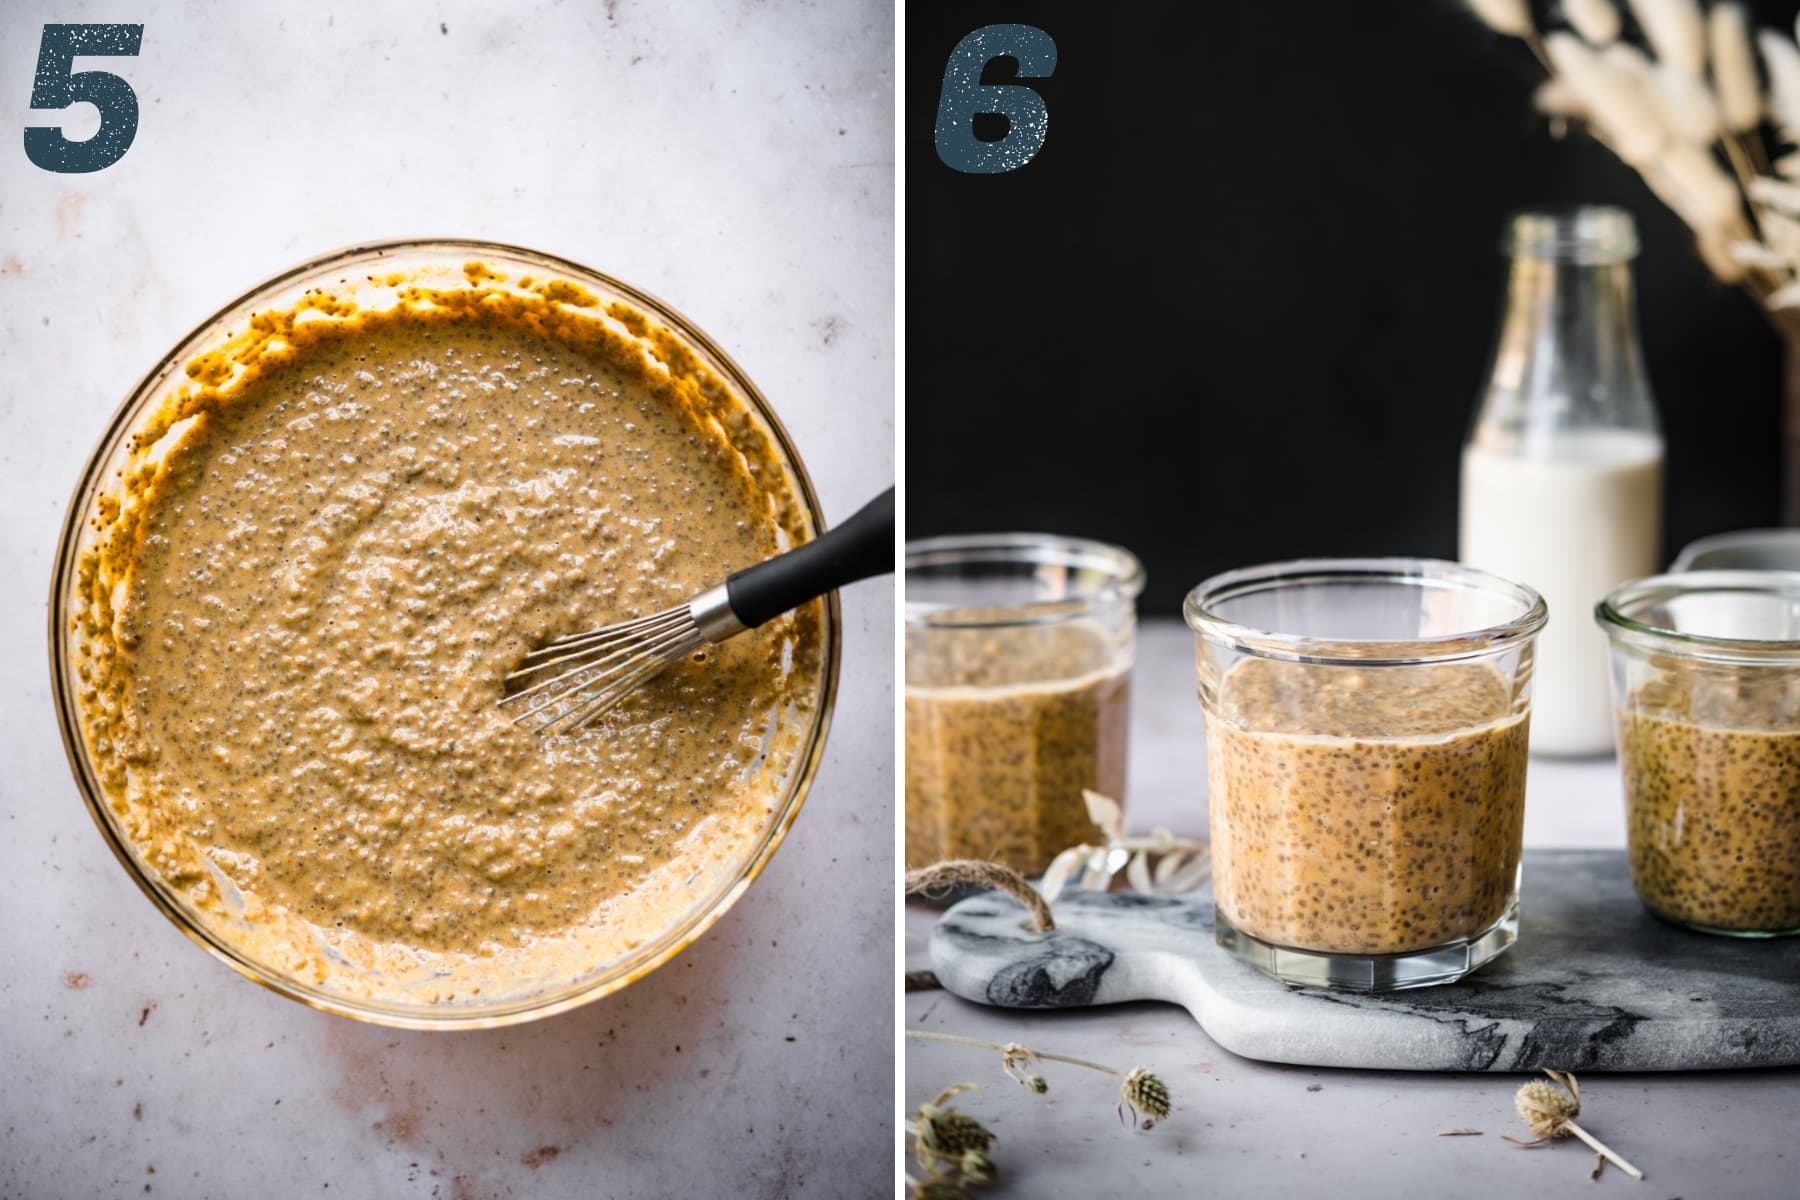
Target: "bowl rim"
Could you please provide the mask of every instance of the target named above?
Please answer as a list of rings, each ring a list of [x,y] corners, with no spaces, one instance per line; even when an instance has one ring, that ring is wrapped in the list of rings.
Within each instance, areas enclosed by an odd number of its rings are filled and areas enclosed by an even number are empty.
[[[318,991],[256,961],[188,916],[156,873],[138,859],[128,838],[115,826],[93,768],[69,674],[67,607],[81,534],[100,483],[134,417],[164,392],[172,370],[198,353],[230,317],[316,273],[404,253],[448,252],[462,258],[500,257],[567,274],[574,282],[596,281],[658,320],[716,366],[766,428],[785,460],[814,538],[826,532],[824,514],[804,460],[773,407],[737,362],[671,304],[606,273],[555,254],[501,241],[446,236],[389,238],[358,243],[320,254],[255,283],[188,330],[127,392],[106,423],[72,489],[57,539],[47,609],[50,685],[64,749],[87,810],[120,864],[157,909],[192,941],[244,977],[284,997],[325,1012],[391,1028],[446,1031],[500,1028],[563,1013],[622,989],[674,959],[729,911],[771,860],[803,807],[821,764],[834,713],[840,670],[843,619],[837,592],[827,593],[820,628],[823,641],[815,717],[784,791],[786,798],[734,880],[706,905],[688,910],[684,919],[623,959],[624,969],[543,1001],[516,1001],[487,1012],[448,1008],[440,1012],[356,1001]]]

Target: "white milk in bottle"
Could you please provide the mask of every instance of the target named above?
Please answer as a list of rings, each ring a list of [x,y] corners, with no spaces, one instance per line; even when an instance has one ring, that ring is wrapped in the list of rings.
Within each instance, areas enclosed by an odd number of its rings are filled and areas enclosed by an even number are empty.
[[[1605,639],[1590,618],[1594,605],[1618,583],[1656,572],[1660,557],[1663,442],[1636,335],[1630,264],[1637,248],[1630,215],[1610,207],[1522,213],[1511,222],[1507,304],[1489,383],[1462,457],[1459,556],[1465,562],[1527,584],[1544,595],[1551,617],[1537,643],[1530,742],[1534,753],[1575,756],[1607,753],[1615,739]]]

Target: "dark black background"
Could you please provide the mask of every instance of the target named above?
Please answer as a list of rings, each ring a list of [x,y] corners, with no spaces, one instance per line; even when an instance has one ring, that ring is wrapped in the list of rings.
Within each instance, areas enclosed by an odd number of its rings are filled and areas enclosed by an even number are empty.
[[[1782,346],[1754,302],[1709,275],[1686,230],[1611,153],[1576,132],[1558,141],[1529,104],[1543,73],[1522,43],[1495,36],[1450,0],[1245,0],[1235,3],[1011,3],[914,4],[907,28],[906,533],[1028,529],[1096,537],[1124,544],[1145,559],[1150,581],[1142,611],[1170,612],[1201,577],[1233,566],[1310,554],[1455,554],[1458,452],[1488,367],[1505,264],[1496,247],[1509,210],[1540,203],[1617,202],[1636,215],[1644,248],[1637,265],[1640,329],[1669,444],[1665,526],[1667,552],[1702,534],[1776,521]],[[962,35],[994,21],[1037,24],[1058,44],[1055,75],[1035,84],[1049,105],[1048,138],[1036,159],[1010,174],[975,177],[944,167],[932,142],[944,61]],[[1761,22],[1792,31],[1792,1],[1751,5]],[[988,83],[1012,78],[1005,60],[988,66]]]

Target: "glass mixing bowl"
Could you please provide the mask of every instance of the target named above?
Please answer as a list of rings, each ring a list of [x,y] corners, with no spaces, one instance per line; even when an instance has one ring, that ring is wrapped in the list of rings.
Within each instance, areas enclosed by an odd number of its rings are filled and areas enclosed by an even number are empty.
[[[692,882],[693,902],[670,924],[629,951],[574,974],[554,969],[496,996],[478,993],[479,971],[440,982],[453,1001],[369,999],[282,967],[273,954],[248,948],[232,935],[230,916],[198,906],[159,875],[129,835],[104,786],[82,717],[78,652],[87,636],[80,623],[96,580],[82,577],[82,564],[105,526],[106,505],[120,493],[119,473],[143,457],[138,435],[151,425],[195,358],[226,343],[258,313],[292,309],[308,291],[321,288],[353,299],[364,310],[393,304],[397,286],[527,289],[562,303],[550,281],[569,281],[597,297],[601,306],[624,305],[604,318],[619,328],[622,314],[658,358],[687,351],[746,407],[745,427],[731,436],[763,439],[788,480],[806,540],[824,529],[819,503],[797,451],[767,401],[738,367],[709,338],[667,305],[628,285],[573,262],[519,247],[465,240],[402,240],[358,246],[320,257],[280,274],[227,305],[178,343],[135,387],[112,418],[75,486],[59,542],[49,604],[49,643],[54,701],[72,770],[93,819],[123,866],[152,902],[191,939],[249,979],[315,1008],[378,1024],[417,1029],[485,1028],[527,1021],[563,1011],[622,988],[673,958],[730,909],[774,854],[801,807],[822,755],[836,690],[842,620],[835,593],[819,602],[817,669],[800,685],[811,698],[811,715],[792,740],[793,754],[771,797],[762,832],[741,857]]]

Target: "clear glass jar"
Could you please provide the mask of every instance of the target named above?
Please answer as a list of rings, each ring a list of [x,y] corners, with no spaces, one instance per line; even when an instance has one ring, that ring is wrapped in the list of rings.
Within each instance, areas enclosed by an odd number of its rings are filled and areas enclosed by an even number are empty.
[[[1430,559],[1303,559],[1234,571],[1203,582],[1186,597],[1185,616],[1196,634],[1200,698],[1207,728],[1209,804],[1217,941],[1265,972],[1290,983],[1368,990],[1422,986],[1459,979],[1505,950],[1515,940],[1534,640],[1546,621],[1545,603],[1532,589],[1465,566]]]
[[[1704,932],[1744,937],[1800,934],[1800,572],[1700,570],[1651,577],[1614,590],[1594,611],[1608,636],[1627,817],[1628,850],[1634,886],[1648,909],[1668,921]]]
[[[1506,248],[1511,257],[1503,316],[1490,376],[1462,453],[1459,558],[1468,564],[1532,584],[1557,612],[1583,613],[1619,583],[1659,569],[1663,438],[1639,347],[1630,268],[1638,246],[1632,218],[1620,208],[1586,207],[1517,214],[1511,221]],[[1541,639],[1534,705],[1533,751],[1557,755],[1603,755],[1613,747],[1604,642],[1582,619],[1553,624]]]
[[[971,857],[998,861],[1027,874],[1041,873],[1055,853],[1097,839],[1081,792],[1090,788],[1124,803],[1130,671],[1134,657],[1135,601],[1145,583],[1142,566],[1128,551],[1098,542],[1033,533],[941,537],[907,543],[905,564],[905,709],[906,863],[910,869],[948,858]]]

